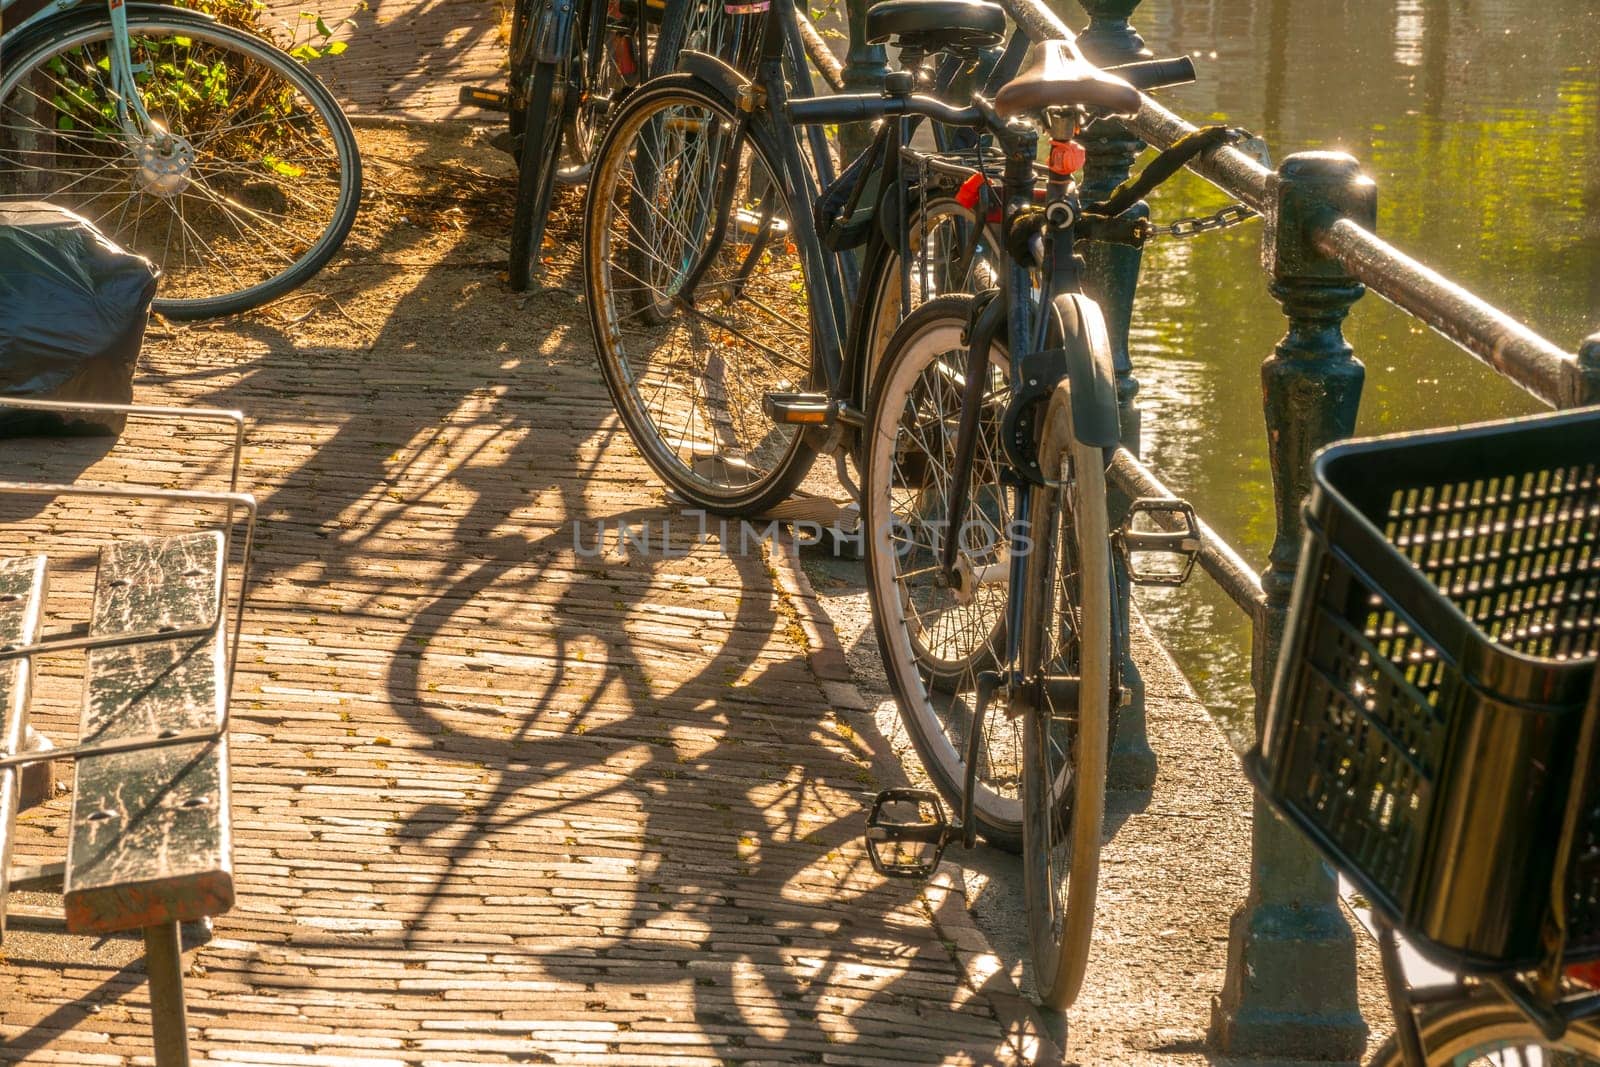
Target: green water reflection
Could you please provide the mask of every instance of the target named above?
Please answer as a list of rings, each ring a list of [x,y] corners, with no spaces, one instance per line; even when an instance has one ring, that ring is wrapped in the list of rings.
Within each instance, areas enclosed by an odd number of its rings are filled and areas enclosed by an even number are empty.
[[[1379,232],[1394,244],[1522,319],[1568,351],[1600,326],[1600,3],[1584,0],[1144,0],[1133,20],[1156,55],[1193,54],[1200,69],[1200,83],[1164,95],[1165,103],[1194,122],[1225,121],[1263,134],[1277,158],[1304,149],[1334,147],[1355,154],[1379,185]],[[1133,336],[1134,365],[1142,384],[1146,456],[1174,489],[1184,495],[1257,566],[1264,565],[1273,530],[1258,368],[1282,334],[1284,322],[1259,270],[1259,224],[1188,242],[1162,242],[1147,249]],[[1541,410],[1536,402],[1374,295],[1358,302],[1345,332],[1368,371],[1358,431],[1366,433],[1444,425]],[[1239,738],[1249,732],[1248,630],[1237,608],[1200,578],[1178,592],[1143,593],[1140,600],[1206,700]],[[1228,200],[1211,186],[1187,176],[1164,187],[1151,202],[1157,220],[1214,209]],[[1066,4],[1071,25],[1082,26],[1083,13]]]

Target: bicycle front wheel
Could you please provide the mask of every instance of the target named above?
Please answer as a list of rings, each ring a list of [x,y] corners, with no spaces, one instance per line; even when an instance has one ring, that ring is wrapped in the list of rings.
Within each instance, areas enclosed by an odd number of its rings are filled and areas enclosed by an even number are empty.
[[[763,405],[770,394],[806,390],[812,380],[810,287],[792,226],[796,209],[778,176],[777,155],[759,131],[747,129],[729,104],[690,75],[674,75],[651,82],[623,105],[602,142],[585,209],[584,266],[587,299],[599,362],[621,418],[649,464],[683,499],[722,515],[762,511],[787,496],[808,470],[814,453],[798,426],[773,422]]]
[[[300,62],[254,36],[178,9],[127,10],[130,52],[141,99],[154,124],[146,130],[122,121],[122,98],[114,82],[110,23],[77,24],[9,61],[0,81],[0,200],[48,200],[86,217],[113,241],[153,261],[164,272],[154,309],[171,318],[188,319],[233,314],[259,305],[302,285],[338,251],[356,218],[361,188],[360,157],[348,122],[332,96]]]
[[[1022,681],[1033,697],[1025,716],[1023,862],[1026,913],[1040,1000],[1061,1010],[1073,1003],[1082,985],[1094,921],[1113,690],[1113,576],[1102,450],[1076,440],[1069,386],[1063,380],[1045,405],[1038,440],[1038,464],[1048,484],[1029,489],[1029,541],[1024,583],[1019,655]]]
[[[1600,1067],[1600,1026],[1591,1020],[1574,1024],[1560,1041],[1550,1042],[1519,1010],[1484,988],[1463,999],[1423,1009],[1418,1022],[1427,1067]],[[1369,1067],[1403,1067],[1403,1057],[1392,1035],[1373,1058]]]
[[[968,296],[945,296],[922,305],[907,318],[886,346],[871,396],[862,492],[863,523],[873,539],[866,557],[869,599],[884,668],[906,730],[928,775],[950,803],[959,807],[964,787],[968,741],[975,724],[977,673],[1003,662],[1010,508],[1001,481],[999,419],[1009,397],[1004,348],[991,351],[989,380],[985,384],[965,513],[958,522],[948,514],[969,355],[964,339],[974,301]],[[1015,852],[1022,840],[1022,723],[993,706],[984,717],[973,797],[973,816],[984,839]],[[955,582],[942,581],[942,548],[947,537],[958,537]]]

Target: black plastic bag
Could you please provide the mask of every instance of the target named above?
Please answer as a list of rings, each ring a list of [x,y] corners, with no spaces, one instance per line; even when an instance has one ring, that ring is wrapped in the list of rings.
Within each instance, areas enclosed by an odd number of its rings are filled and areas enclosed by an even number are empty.
[[[18,202],[0,205],[0,396],[73,402],[130,403],[132,398],[132,381],[159,272],[148,260],[117,247],[80,216],[46,203]],[[122,415],[84,412],[65,418],[57,414],[0,409],[0,436],[43,434],[117,434],[124,427]]]

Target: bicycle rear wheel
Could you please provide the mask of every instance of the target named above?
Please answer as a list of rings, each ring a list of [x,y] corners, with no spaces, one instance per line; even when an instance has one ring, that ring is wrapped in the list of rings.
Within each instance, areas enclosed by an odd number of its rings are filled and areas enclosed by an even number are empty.
[[[109,22],[70,21],[62,31],[9,59],[0,81],[0,200],[47,200],[85,216],[119,245],[148,258],[164,272],[154,309],[171,318],[200,318],[235,313],[262,304],[303,284],[338,251],[356,218],[361,188],[361,163],[352,130],[334,98],[303,65],[261,39],[181,9],[127,9],[130,49],[144,106],[159,127],[128,135],[117,121],[119,96],[111,80],[112,29]]]
[[[746,74],[753,73],[767,14],[765,10],[742,14],[730,13],[724,0],[675,0],[667,4],[651,59],[650,74],[654,77],[674,72],[681,52],[686,49],[713,55]]]
[[[598,358],[620,415],[649,464],[682,498],[723,515],[761,511],[787,496],[807,471],[814,453],[798,426],[774,423],[763,410],[768,394],[805,390],[812,380],[810,287],[790,222],[796,210],[778,177],[777,154],[758,130],[745,130],[734,108],[692,75],[672,75],[645,86],[617,113],[598,154],[585,211],[585,284]],[[685,289],[702,265],[705,271],[692,292]]]
[[[1025,715],[1023,862],[1026,912],[1038,991],[1042,1002],[1062,1010],[1074,1001],[1082,985],[1095,913],[1114,678],[1113,576],[1102,451],[1076,440],[1069,386],[1063,380],[1043,407],[1037,460],[1048,485],[1030,488],[1028,556],[1024,581],[1019,665],[1024,685],[1033,690],[1033,706]],[[1062,331],[1056,328],[1050,343],[1059,344]]]

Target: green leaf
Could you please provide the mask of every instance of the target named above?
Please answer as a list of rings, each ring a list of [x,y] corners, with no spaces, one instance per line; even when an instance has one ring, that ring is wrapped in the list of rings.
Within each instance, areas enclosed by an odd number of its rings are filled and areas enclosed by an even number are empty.
[[[279,174],[287,177],[296,178],[303,176],[306,172],[304,168],[287,162],[275,156],[269,155],[263,157],[264,164]]]
[[[320,15],[315,22],[317,32],[325,39],[332,36],[333,31],[328,26],[323,18]]]
[[[335,56],[341,54],[347,50],[348,44],[344,41],[333,41],[328,44],[326,50],[326,54]]]
[[[57,119],[56,128],[63,131],[71,131],[76,128],[76,124],[70,116],[65,114],[60,114]]]
[[[173,41],[179,46],[185,48],[191,48],[193,43],[191,38],[181,36],[174,36]]]
[[[302,62],[306,62],[320,57],[321,53],[318,49],[309,44],[303,44],[293,49],[290,54],[294,58]]]

